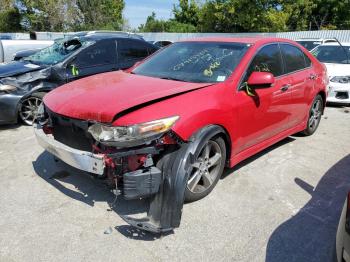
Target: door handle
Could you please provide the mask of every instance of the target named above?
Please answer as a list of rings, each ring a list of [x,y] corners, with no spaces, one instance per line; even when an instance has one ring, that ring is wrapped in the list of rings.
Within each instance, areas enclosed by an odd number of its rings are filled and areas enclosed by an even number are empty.
[[[317,76],[316,74],[311,74],[309,77],[309,79],[314,80],[318,77]]]
[[[283,92],[287,91],[291,85],[292,84],[287,84],[283,86],[282,86],[280,90]]]

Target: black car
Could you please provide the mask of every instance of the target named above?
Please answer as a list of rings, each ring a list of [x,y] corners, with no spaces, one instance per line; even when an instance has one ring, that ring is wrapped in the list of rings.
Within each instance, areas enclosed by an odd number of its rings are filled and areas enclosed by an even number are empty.
[[[53,89],[68,82],[81,78],[95,74],[129,68],[139,61],[143,59],[157,50],[155,46],[146,42],[143,38],[135,34],[123,33],[87,32],[74,34],[68,38],[58,40],[51,46],[43,49],[36,53],[21,60],[4,64],[0,64],[0,124],[11,124],[16,123],[20,118],[25,124],[31,125],[44,95]]]

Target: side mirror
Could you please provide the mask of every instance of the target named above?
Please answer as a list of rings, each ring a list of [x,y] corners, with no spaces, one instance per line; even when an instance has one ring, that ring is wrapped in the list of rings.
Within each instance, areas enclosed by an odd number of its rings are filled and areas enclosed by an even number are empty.
[[[268,72],[253,72],[248,79],[247,84],[252,87],[255,88],[267,88],[274,84],[275,80],[274,75]]]

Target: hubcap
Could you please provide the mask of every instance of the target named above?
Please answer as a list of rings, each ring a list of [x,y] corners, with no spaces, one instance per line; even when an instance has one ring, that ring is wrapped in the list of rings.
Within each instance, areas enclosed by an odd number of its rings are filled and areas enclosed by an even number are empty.
[[[201,193],[207,190],[213,183],[216,179],[220,172],[221,167],[222,163],[222,152],[220,146],[215,141],[209,140],[203,148],[195,161],[192,165],[192,171],[188,180],[187,185],[188,189],[193,193]]]
[[[29,125],[32,125],[35,118],[37,114],[39,106],[41,105],[42,101],[40,98],[34,97],[30,97],[21,102],[23,103],[22,104],[19,114],[22,121]]]
[[[310,113],[310,116],[308,124],[309,128],[312,130],[316,129],[320,120],[322,112],[321,100],[316,100],[312,106]]]

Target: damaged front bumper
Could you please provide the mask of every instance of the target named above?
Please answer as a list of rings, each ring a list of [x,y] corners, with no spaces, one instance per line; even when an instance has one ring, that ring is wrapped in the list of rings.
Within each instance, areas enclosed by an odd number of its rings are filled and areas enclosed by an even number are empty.
[[[105,167],[104,155],[100,154],[95,154],[88,152],[75,149],[67,146],[57,141],[50,135],[45,134],[42,128],[38,124],[34,128],[35,135],[39,144],[46,150],[69,165],[81,170],[91,173],[99,175],[103,175]]]
[[[120,192],[126,200],[146,198],[149,206],[147,213],[143,218],[135,217],[128,215],[121,215],[122,219],[132,226],[155,233],[167,232],[179,227],[182,213],[182,209],[184,201],[184,191],[186,186],[188,174],[187,169],[186,152],[188,147],[186,143],[175,152],[163,150],[161,157],[166,159],[162,165],[154,165],[153,161],[147,165],[132,171],[123,172],[121,179],[115,178],[116,192]],[[155,148],[150,146],[137,149],[132,149],[110,153],[95,154],[90,152],[75,149],[55,140],[53,136],[45,133],[41,126],[38,124],[34,126],[35,134],[39,144],[49,152],[69,165],[86,172],[92,173],[100,177],[108,177],[110,172],[114,172],[110,162],[128,156],[143,155],[143,154],[160,156],[160,152]],[[118,187],[122,184],[121,189]]]

